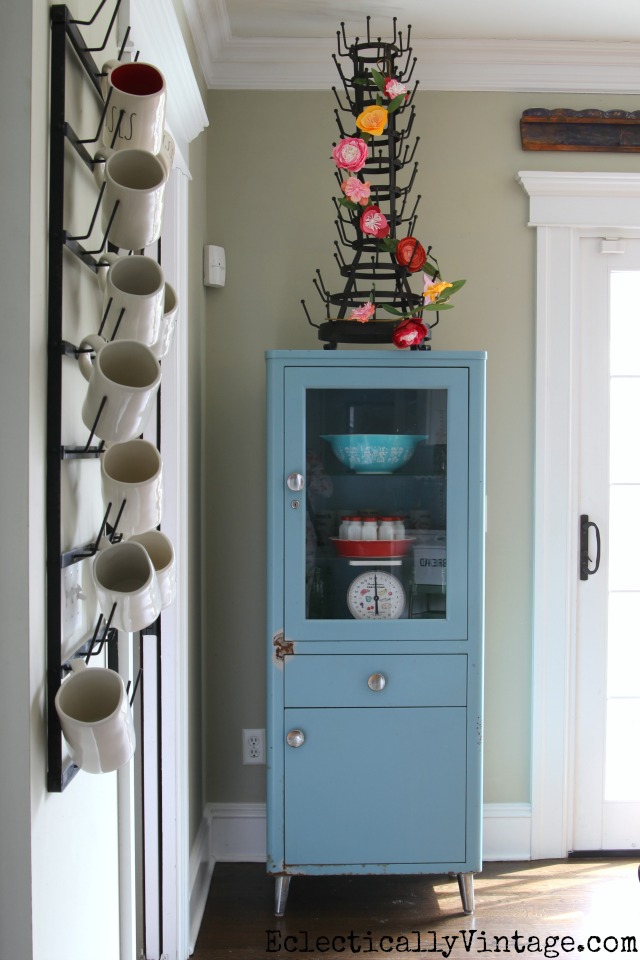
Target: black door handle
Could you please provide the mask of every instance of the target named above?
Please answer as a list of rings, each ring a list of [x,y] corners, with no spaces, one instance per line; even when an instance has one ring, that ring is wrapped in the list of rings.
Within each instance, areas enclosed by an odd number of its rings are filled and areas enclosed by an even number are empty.
[[[580,580],[586,581],[589,576],[596,573],[600,565],[601,547],[600,532],[596,523],[589,520],[588,515],[584,514],[580,516]],[[596,556],[593,567],[589,567],[590,559],[588,555],[589,537],[589,530],[590,526],[594,529],[596,538]]]

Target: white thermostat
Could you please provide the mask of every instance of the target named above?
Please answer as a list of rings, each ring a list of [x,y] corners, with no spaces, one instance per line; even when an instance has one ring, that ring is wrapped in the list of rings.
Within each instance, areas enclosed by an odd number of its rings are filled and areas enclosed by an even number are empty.
[[[226,264],[225,257],[225,251],[223,247],[211,245],[205,245],[204,250],[204,284],[213,287],[223,287],[225,283]]]

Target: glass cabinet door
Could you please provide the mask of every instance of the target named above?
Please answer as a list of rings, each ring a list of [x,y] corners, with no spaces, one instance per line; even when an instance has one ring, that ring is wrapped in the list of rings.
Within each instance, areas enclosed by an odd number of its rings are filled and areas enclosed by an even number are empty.
[[[468,378],[467,369],[345,367],[285,369],[284,512],[285,575],[285,633],[291,640],[424,639],[465,639],[467,634]]]

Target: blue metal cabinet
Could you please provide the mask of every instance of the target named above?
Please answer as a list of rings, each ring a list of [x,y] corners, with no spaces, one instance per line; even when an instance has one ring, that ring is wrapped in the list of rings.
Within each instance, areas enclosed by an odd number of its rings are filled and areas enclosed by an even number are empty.
[[[268,403],[268,582],[267,586],[268,704],[268,870],[276,877],[276,914],[283,914],[291,875],[350,873],[457,874],[464,912],[473,911],[473,874],[481,869],[482,689],[484,594],[484,468],[485,354],[353,350],[344,352],[276,351],[267,353]]]

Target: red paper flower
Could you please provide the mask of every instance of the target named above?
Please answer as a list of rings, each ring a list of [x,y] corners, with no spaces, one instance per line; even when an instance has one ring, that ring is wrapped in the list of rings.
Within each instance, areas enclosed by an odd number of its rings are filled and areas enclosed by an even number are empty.
[[[423,246],[413,237],[406,237],[398,242],[395,253],[396,259],[400,266],[406,266],[411,273],[416,272],[422,268],[426,260],[426,253]]]
[[[360,227],[362,232],[377,239],[388,237],[390,230],[387,219],[381,212],[378,206],[370,205],[363,212],[360,219]]]
[[[395,346],[401,349],[420,345],[428,334],[428,327],[418,320],[410,318],[401,321],[395,328],[393,332],[392,339]]]

